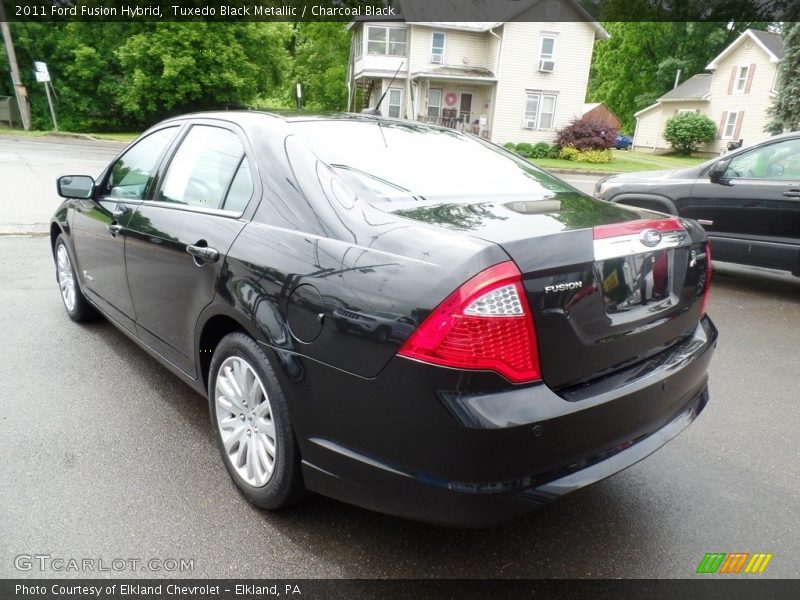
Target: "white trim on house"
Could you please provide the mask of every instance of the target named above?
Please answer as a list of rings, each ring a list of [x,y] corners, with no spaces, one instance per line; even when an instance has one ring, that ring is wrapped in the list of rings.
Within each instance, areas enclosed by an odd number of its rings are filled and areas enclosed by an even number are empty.
[[[634,112],[634,117],[637,117],[642,114],[662,105],[662,102],[659,101],[651,105],[646,107],[635,113]]]
[[[751,29],[747,29],[733,42],[729,45],[716,57],[706,66],[706,70],[715,70],[720,62],[734,50],[745,37],[748,37],[754,41],[769,57],[771,63],[778,63],[780,59],[766,47],[758,37],[753,33]]]

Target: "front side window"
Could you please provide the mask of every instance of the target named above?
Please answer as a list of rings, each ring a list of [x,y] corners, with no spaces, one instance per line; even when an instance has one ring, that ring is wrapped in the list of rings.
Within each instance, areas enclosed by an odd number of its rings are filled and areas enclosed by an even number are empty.
[[[771,179],[789,179],[794,180],[800,178],[800,140],[795,139],[767,145],[735,156],[731,161],[724,175],[728,178]]]
[[[112,197],[131,199],[143,199],[152,184],[157,161],[176,136],[180,126],[174,126],[162,129],[151,134],[139,141],[114,163],[106,187],[107,193]]]
[[[724,122],[724,126],[722,138],[725,139],[729,139],[733,138],[735,133],[737,121],[739,113],[736,111],[729,111]]]
[[[367,50],[369,54],[373,54],[393,56],[406,56],[407,36],[407,31],[404,29],[372,26],[368,28],[368,39]]]
[[[749,66],[738,66],[736,73],[736,77],[734,89],[738,92],[742,93],[746,91],[746,85],[749,73]]]
[[[441,112],[442,96],[442,89],[430,89],[428,95],[428,99],[427,116],[432,117],[439,117]]]
[[[390,88],[388,95],[388,104],[389,108],[388,113],[388,117],[400,118],[401,114],[402,96],[402,90],[398,88]]]
[[[556,94],[550,93],[545,93],[537,91],[527,91],[526,96],[525,107],[523,121],[523,127],[527,129],[548,130],[553,129],[555,120]]]
[[[539,70],[546,72],[551,72],[554,70],[555,62],[555,48],[556,38],[553,36],[543,36],[541,39]]]
[[[432,34],[431,55],[431,63],[440,64],[444,64],[445,37],[445,33],[441,32],[435,32]]]
[[[163,202],[176,203],[200,208],[219,209],[223,207],[223,200],[234,175],[239,167],[244,153],[244,148],[238,136],[230,130],[218,127],[202,125],[194,125],[184,139],[172,158],[157,200]]]

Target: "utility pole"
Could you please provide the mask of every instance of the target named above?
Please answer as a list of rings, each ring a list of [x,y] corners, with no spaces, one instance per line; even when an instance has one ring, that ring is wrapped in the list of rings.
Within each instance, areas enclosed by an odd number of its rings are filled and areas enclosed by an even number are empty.
[[[31,118],[27,96],[27,91],[21,81],[15,52],[2,1],[0,1],[0,26],[7,52],[12,76],[12,81],[18,106],[24,129],[31,130]]]

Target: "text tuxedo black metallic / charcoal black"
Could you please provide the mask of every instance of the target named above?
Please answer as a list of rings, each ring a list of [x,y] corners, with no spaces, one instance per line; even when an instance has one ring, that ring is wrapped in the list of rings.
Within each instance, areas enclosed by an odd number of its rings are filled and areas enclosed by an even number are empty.
[[[64,201],[50,224],[59,285],[68,315],[80,322],[99,312],[196,390],[208,396],[212,427],[224,464],[243,495],[262,508],[277,508],[297,500],[306,489],[379,511],[428,522],[472,526],[495,524],[632,465],[677,435],[702,411],[707,401],[707,371],[718,333],[705,312],[712,273],[705,234],[695,222],[592,199],[500,147],[457,131],[374,116],[278,116],[250,111],[182,116],[156,125],[126,149],[97,179],[66,175],[57,182]]]

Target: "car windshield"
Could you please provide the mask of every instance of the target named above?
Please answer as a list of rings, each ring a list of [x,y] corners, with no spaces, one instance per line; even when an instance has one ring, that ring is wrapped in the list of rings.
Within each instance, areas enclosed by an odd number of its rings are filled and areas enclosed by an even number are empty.
[[[479,139],[459,132],[410,122],[392,121],[328,121],[296,121],[294,129],[320,158],[334,169],[365,198],[384,201],[414,198],[424,200],[456,197],[461,199],[516,196],[531,199],[551,198],[555,193],[573,191],[569,186],[501,148]]]

